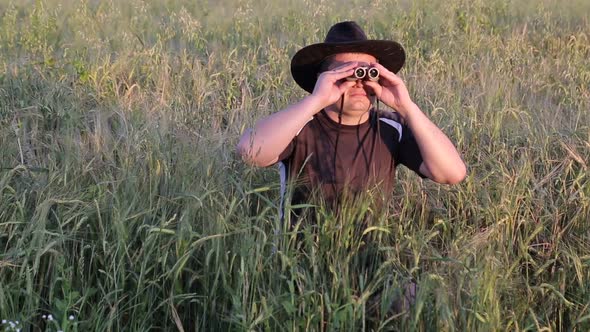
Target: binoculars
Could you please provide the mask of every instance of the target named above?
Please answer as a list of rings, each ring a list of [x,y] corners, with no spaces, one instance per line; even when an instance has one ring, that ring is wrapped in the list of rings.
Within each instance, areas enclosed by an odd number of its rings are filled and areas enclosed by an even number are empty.
[[[357,67],[354,71],[353,75],[352,75],[346,78],[350,81],[363,80],[378,81],[379,77],[379,70],[375,67]]]

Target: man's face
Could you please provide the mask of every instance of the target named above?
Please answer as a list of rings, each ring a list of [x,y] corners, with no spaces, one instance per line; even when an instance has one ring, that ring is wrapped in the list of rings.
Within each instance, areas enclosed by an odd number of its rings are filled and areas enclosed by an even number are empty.
[[[371,88],[365,85],[363,80],[357,80],[355,85],[348,89],[344,94],[344,102],[342,112],[347,115],[361,115],[369,110],[375,98],[372,96],[373,92]],[[377,61],[375,57],[371,55],[362,53],[342,53],[332,56],[327,70],[330,70],[334,68],[350,62],[358,62],[358,66],[369,66]],[[339,110],[342,103],[342,97],[331,107],[333,107]]]

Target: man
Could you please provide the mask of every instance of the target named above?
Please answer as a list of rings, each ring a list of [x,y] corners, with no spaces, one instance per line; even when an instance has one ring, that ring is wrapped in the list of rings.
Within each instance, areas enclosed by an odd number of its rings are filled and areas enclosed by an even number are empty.
[[[298,102],[259,121],[254,128],[246,131],[241,137],[237,149],[247,163],[259,166],[267,166],[279,163],[281,174],[281,196],[283,200],[286,180],[298,178],[298,185],[293,194],[293,203],[323,201],[336,208],[341,208],[362,194],[378,192],[379,196],[372,195],[368,197],[391,197],[396,166],[402,164],[422,176],[443,184],[455,184],[463,180],[466,174],[466,167],[455,147],[448,138],[419,108],[412,100],[404,83],[396,74],[405,63],[405,53],[401,45],[394,41],[370,40],[355,22],[340,22],[331,27],[323,43],[307,46],[297,52],[291,62],[291,72],[296,83],[310,94]],[[406,311],[416,299],[416,284],[411,281],[403,282],[403,296],[396,298],[391,307],[394,313]],[[362,268],[374,269],[375,264],[367,263],[372,260],[380,261],[369,246],[358,253]],[[392,108],[397,112],[384,112],[372,106],[379,101]],[[367,305],[374,308],[382,291],[378,291]],[[388,207],[380,202],[377,206]]]
[[[318,192],[321,198],[337,206],[344,196],[352,197],[369,189],[378,188],[390,196],[397,165],[402,164],[422,176],[443,184],[455,184],[463,180],[466,174],[466,167],[455,147],[448,138],[419,108],[412,100],[404,83],[396,74],[405,63],[405,52],[398,42],[382,40],[369,40],[361,28],[354,22],[340,22],[331,27],[323,43],[310,45],[297,52],[291,61],[291,72],[296,83],[310,94],[298,102],[259,121],[254,128],[246,131],[240,139],[237,149],[247,163],[259,166],[267,166],[279,163],[282,184],[288,179],[297,177],[301,184],[294,193],[293,200],[297,203],[308,201],[314,192]],[[351,78],[359,67],[368,70],[378,69],[378,79]],[[372,107],[377,100],[394,109],[397,112],[384,112]]]

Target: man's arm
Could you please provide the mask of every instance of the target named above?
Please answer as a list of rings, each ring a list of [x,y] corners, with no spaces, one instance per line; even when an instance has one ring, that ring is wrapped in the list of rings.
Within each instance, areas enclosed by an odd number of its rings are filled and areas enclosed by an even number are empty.
[[[268,166],[277,162],[279,156],[311,117],[329,105],[335,103],[346,90],[356,83],[342,79],[351,75],[357,63],[351,62],[319,75],[313,93],[299,102],[279,112],[273,114],[259,121],[253,129],[247,129],[240,139],[237,147],[237,151],[247,163],[257,166]]]
[[[466,177],[466,167],[454,145],[444,133],[433,123],[428,118],[413,102],[408,108],[404,110],[404,117],[408,126],[412,132],[420,149],[423,161],[419,169],[422,174],[436,182],[447,184],[455,184],[460,182]]]
[[[317,111],[318,107],[318,100],[309,95],[299,102],[290,106],[286,109],[271,115],[259,121],[253,129],[247,129],[241,137],[237,147],[237,151],[247,163],[257,166],[265,167],[276,163],[280,154],[288,145],[298,132]]]
[[[423,161],[419,169],[422,174],[436,182],[447,184],[455,184],[460,182],[466,177],[466,167],[454,145],[442,131],[433,123],[428,118],[411,99],[404,83],[399,77],[381,65],[377,63],[373,65],[379,68],[381,78],[379,82],[367,81],[366,84],[372,88],[379,99],[387,105],[393,108],[403,117],[414,136],[419,147]]]

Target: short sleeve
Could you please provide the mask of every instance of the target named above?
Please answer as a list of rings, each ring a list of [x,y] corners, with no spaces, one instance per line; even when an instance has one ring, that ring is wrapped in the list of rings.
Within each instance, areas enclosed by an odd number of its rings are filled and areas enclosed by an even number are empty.
[[[308,123],[314,119],[314,117],[311,117],[305,124],[297,133],[293,139],[291,141],[279,155],[277,162],[284,161],[291,158],[295,152],[299,135],[303,132],[305,132],[304,129],[307,125]]]
[[[412,132],[407,126],[403,126],[402,137],[399,143],[399,147],[398,154],[399,162],[418,174],[419,175],[424,178],[426,177],[419,170],[421,163],[422,165],[423,159],[419,147]]]
[[[290,158],[293,153],[295,145],[295,140],[294,138],[280,154],[278,158],[278,161],[282,161],[286,159]]]

